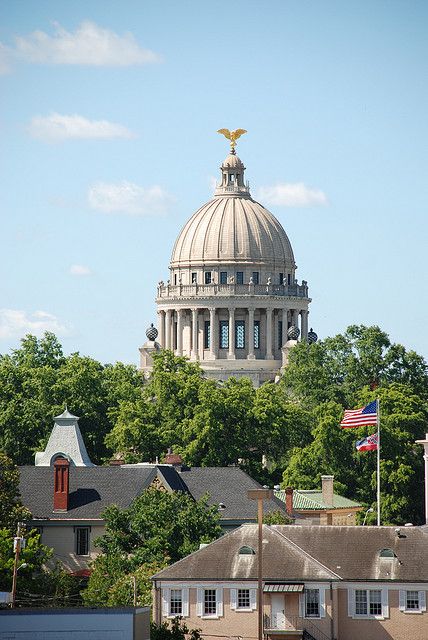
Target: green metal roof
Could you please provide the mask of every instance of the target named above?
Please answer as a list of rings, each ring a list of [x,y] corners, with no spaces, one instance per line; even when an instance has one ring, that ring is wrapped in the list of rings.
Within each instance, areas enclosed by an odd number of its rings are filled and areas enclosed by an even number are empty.
[[[323,500],[322,491],[318,490],[293,490],[293,510],[304,510],[336,509],[361,507],[362,505],[354,501],[337,494],[333,494],[333,505],[326,505]],[[285,490],[274,491],[274,492],[275,496],[281,500],[285,501]]]

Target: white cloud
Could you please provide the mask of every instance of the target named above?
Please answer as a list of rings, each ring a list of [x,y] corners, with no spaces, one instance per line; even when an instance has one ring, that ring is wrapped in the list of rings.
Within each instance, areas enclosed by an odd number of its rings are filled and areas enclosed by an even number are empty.
[[[272,186],[260,187],[257,194],[257,198],[263,203],[276,206],[298,207],[324,205],[328,203],[327,197],[323,191],[318,189],[314,189],[307,186],[302,182],[297,183],[279,183]]]
[[[17,337],[22,337],[28,333],[41,337],[46,330],[54,333],[59,336],[68,334],[70,330],[65,324],[61,323],[57,317],[45,311],[39,311],[29,314],[21,310],[2,308],[0,311],[0,339],[7,339]]]
[[[102,66],[118,66],[141,65],[160,61],[160,56],[150,50],[142,48],[131,33],[127,32],[123,35],[119,35],[90,21],[83,21],[74,32],[69,32],[58,23],[54,23],[54,34],[50,35],[43,31],[38,30],[25,37],[16,37],[16,45],[15,52],[17,56],[27,62],[38,63]]]
[[[31,136],[46,142],[58,142],[69,139],[101,139],[124,138],[133,138],[132,132],[124,126],[104,120],[89,120],[82,116],[78,115],[62,115],[57,113],[53,113],[47,117],[37,116],[33,117],[28,128]]]
[[[87,276],[92,274],[92,272],[90,268],[84,265],[74,264],[70,266],[69,272],[71,275],[78,276]]]
[[[126,180],[118,183],[108,183],[98,182],[91,186],[88,193],[88,199],[90,207],[104,213],[119,213],[133,215],[153,215],[164,214],[174,199],[163,189],[157,185],[145,188],[139,186]]]

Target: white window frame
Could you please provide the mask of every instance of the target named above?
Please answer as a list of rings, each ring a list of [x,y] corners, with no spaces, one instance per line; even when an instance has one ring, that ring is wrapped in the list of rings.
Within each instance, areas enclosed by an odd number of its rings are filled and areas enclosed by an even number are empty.
[[[197,616],[203,619],[217,619],[223,616],[223,588],[209,585],[197,588]],[[216,594],[216,608],[215,613],[209,614],[204,614],[205,594],[205,590],[214,590]]]
[[[169,588],[162,588],[162,616],[166,618],[174,618],[178,616],[185,618],[185,617],[189,617],[189,588],[176,587],[174,586]],[[172,613],[171,610],[171,590],[181,591],[182,607],[182,614]]]
[[[389,617],[388,589],[374,584],[370,586],[364,585],[359,585],[352,588],[348,588],[348,616],[357,619],[371,619],[382,620]],[[380,591],[381,595],[381,614],[377,615],[369,613],[370,609],[370,591]],[[365,591],[367,600],[367,614],[359,614],[355,613],[356,607],[356,591]]]
[[[399,589],[399,610],[404,613],[409,614],[420,614],[426,611],[426,591],[415,588],[411,588],[407,589]],[[410,591],[416,591],[418,594],[418,601],[419,606],[418,609],[407,609],[407,593]]]
[[[306,616],[306,596],[304,590],[299,596],[299,617],[305,619],[320,619],[326,617],[326,612],[325,595],[326,587],[322,585],[310,584],[305,585],[305,589],[312,590],[318,590],[319,594],[319,616]]]
[[[253,611],[257,609],[257,589],[249,587],[248,585],[237,585],[236,587],[230,589],[230,609],[237,612],[248,612]],[[248,590],[249,591],[250,607],[238,607],[238,590]]]

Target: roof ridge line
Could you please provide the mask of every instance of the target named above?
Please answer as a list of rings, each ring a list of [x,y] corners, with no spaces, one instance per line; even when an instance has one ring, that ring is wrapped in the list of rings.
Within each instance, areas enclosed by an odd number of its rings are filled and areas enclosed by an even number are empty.
[[[315,558],[296,543],[288,538],[285,534],[280,531],[276,529],[272,528],[272,525],[265,525],[272,529],[276,534],[282,537],[293,547],[297,549],[307,557],[314,561],[317,564],[328,572],[334,575],[337,579],[343,580],[343,578],[338,574],[330,569],[325,565]],[[297,525],[287,525],[290,526],[299,526]]]

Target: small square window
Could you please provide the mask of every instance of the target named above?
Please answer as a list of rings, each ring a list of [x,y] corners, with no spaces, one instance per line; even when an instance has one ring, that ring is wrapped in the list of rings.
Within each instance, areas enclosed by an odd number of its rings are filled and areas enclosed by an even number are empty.
[[[182,593],[182,589],[171,589],[170,594],[170,615],[182,615],[183,611]]]
[[[259,284],[259,272],[252,272],[252,276],[253,282],[255,285]]]
[[[220,284],[227,284],[227,272],[220,272]]]
[[[204,276],[205,278],[205,284],[211,284],[212,280],[212,276],[211,272],[205,272]]]
[[[204,615],[216,615],[217,611],[216,589],[204,589]]]
[[[240,609],[248,609],[251,607],[250,598],[250,590],[248,589],[238,589],[237,592],[237,608]]]
[[[244,274],[242,271],[238,271],[236,274],[236,282],[238,285],[242,285],[244,282]]]
[[[192,272],[191,277],[191,282],[192,284],[196,284],[197,282],[197,274],[196,272]]]

